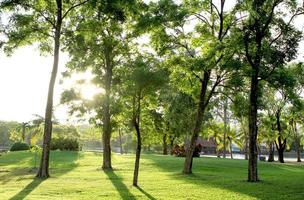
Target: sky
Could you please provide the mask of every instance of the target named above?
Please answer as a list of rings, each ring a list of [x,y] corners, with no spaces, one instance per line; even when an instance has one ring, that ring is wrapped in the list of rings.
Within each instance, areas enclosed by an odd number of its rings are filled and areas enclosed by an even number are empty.
[[[33,114],[44,116],[47,96],[47,92],[52,66],[52,57],[46,57],[40,56],[39,51],[34,47],[29,46],[17,49],[12,56],[8,57],[1,52],[0,53],[0,120],[10,120],[22,122],[28,121],[34,118]],[[58,75],[54,95],[54,115],[61,122],[66,123],[72,119],[68,114],[66,106],[60,104],[60,96],[64,89],[72,86],[77,78],[89,78],[91,77],[90,73],[80,74],[71,80],[65,81],[63,85],[58,83],[61,78],[61,72],[65,71],[65,64],[68,60],[68,56],[64,54],[61,54],[60,58]],[[81,90],[85,98],[89,99],[100,90],[89,83],[82,87]],[[304,61],[304,40],[300,44],[298,60]],[[296,19],[296,25],[300,30],[304,31],[304,17]]]

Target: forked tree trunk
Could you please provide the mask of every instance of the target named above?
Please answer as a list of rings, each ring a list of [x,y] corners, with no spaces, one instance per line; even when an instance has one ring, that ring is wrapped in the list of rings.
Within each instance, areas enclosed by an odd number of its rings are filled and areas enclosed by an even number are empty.
[[[168,150],[167,145],[168,147],[167,142],[167,134],[164,134],[163,137],[163,155],[168,155]]]
[[[202,81],[201,82],[201,86],[199,103],[196,117],[194,129],[193,129],[189,146],[186,150],[186,155],[184,165],[183,173],[186,174],[190,174],[192,173],[192,169],[193,155],[197,139],[200,131],[204,113],[206,107],[205,100],[207,89],[208,83],[210,79],[210,75],[211,71],[210,70],[204,72],[204,77]]]
[[[103,133],[102,137],[103,141],[103,163],[102,168],[105,169],[112,169],[111,160],[111,144],[110,146],[111,138],[111,132],[110,111],[110,99],[111,95],[112,75],[111,52],[110,47],[106,47],[104,52],[105,56],[105,61],[106,65],[104,80],[105,78],[105,93],[103,107],[103,115],[102,119],[103,123]]]
[[[249,151],[248,172],[248,181],[251,182],[256,182],[260,179],[258,179],[257,159],[258,155],[257,148],[257,135],[258,131],[257,124],[257,110],[258,90],[258,67],[254,67],[256,68],[253,68],[253,72],[251,78],[250,98],[250,102],[249,123]]]
[[[54,56],[53,67],[50,81],[48,91],[47,103],[46,107],[45,118],[44,132],[43,141],[43,147],[41,159],[40,164],[37,175],[36,176],[40,178],[45,178],[49,177],[49,164],[50,146],[52,134],[52,126],[53,104],[53,99],[54,89],[58,68],[59,59],[60,41],[61,32],[62,18],[62,4],[61,0],[56,0],[57,4],[57,17],[55,30],[54,47]]]
[[[269,151],[268,162],[274,162],[274,143],[272,140],[269,144]]]

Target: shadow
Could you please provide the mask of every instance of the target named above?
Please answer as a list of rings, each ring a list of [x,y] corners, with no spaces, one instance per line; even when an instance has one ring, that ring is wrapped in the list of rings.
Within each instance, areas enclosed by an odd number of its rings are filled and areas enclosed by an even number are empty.
[[[44,180],[45,179],[34,178],[36,179],[33,179],[31,183],[30,183],[18,193],[9,199],[10,200],[22,200],[26,197],[41,184]]]
[[[122,178],[115,174],[116,173],[112,170],[104,170],[105,175],[106,174],[113,185],[119,193],[120,197],[125,200],[134,200],[136,199],[134,195],[130,192],[126,185],[122,182]]]
[[[7,154],[7,166],[6,166],[8,170],[4,173],[0,173],[1,185],[9,184],[7,183],[10,182],[26,181],[30,183],[10,199],[15,200],[23,199],[27,196],[44,181],[47,181],[47,179],[40,179],[35,177],[37,172],[37,168],[33,168],[34,166],[34,154],[28,153],[21,154],[16,152],[16,154],[12,152],[12,153]],[[82,158],[81,152],[65,151],[51,151],[50,158],[50,175],[53,179],[61,176],[76,168],[79,165],[77,161]],[[11,165],[16,166],[16,165],[19,167],[8,167]]]
[[[303,199],[303,193],[304,187],[303,183],[304,175],[302,166],[298,167],[276,163],[258,162],[259,176],[261,181],[257,183],[253,183],[247,182],[247,169],[248,161],[242,160],[232,160],[217,158],[195,158],[193,166],[193,174],[187,175],[182,174],[182,170],[184,158],[156,155],[143,155],[141,159],[150,161],[157,171],[164,173],[173,179],[181,181],[187,186],[188,185],[198,186],[202,188],[219,188],[219,191],[231,191],[224,199],[231,194],[231,198],[235,195],[246,195],[248,197],[264,200],[273,199]],[[206,198],[204,195],[202,199]]]
[[[149,199],[152,200],[156,200],[156,198],[155,198],[151,195],[145,191],[139,186],[135,187]]]

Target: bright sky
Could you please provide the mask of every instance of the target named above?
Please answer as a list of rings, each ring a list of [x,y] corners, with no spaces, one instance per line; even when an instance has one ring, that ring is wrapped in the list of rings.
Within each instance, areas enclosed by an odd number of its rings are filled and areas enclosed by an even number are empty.
[[[44,116],[47,96],[47,92],[52,65],[52,57],[41,57],[38,51],[33,47],[25,47],[17,50],[11,57],[7,57],[2,53],[0,53],[0,90],[1,94],[0,101],[0,120],[12,120],[22,122],[33,119],[33,114]],[[55,88],[54,103],[54,113],[56,118],[63,122],[65,122],[70,119],[67,113],[67,109],[65,106],[59,105],[60,97],[63,90],[73,84],[73,81],[68,81],[64,86],[59,84],[59,80],[61,79],[61,72],[64,72],[65,63],[69,58],[65,55],[61,54],[59,67],[59,71]],[[87,83],[85,87],[82,88],[83,96],[90,99],[98,89]],[[304,61],[304,42],[301,42],[298,59]],[[304,18],[302,15],[300,20],[299,17],[296,22],[297,27],[302,30],[304,29]],[[89,77],[89,75],[84,75],[84,77]]]

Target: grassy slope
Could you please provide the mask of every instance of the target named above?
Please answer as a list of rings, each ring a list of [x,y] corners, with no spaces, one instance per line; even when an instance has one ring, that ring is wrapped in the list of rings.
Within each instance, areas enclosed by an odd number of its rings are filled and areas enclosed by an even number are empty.
[[[139,184],[142,188],[131,187],[133,169],[134,155],[113,155],[113,159],[114,171],[103,172],[100,168],[101,160],[101,155],[94,153],[58,152],[52,152],[51,157],[51,171],[52,177],[44,181],[33,178],[35,174],[32,169],[33,165],[33,155],[29,152],[17,152],[5,154],[0,157],[0,200],[9,199],[15,200],[28,199],[94,199],[92,200],[102,199],[220,199],[304,199],[304,166],[297,166],[285,164],[263,163],[259,163],[260,175],[262,181],[258,183],[248,183],[245,181],[247,172],[247,162],[240,160],[227,160],[212,158],[201,158],[195,159],[194,166],[194,174],[190,176],[186,176],[181,174],[183,158],[177,158],[169,156],[153,155],[142,155],[139,179]]]

